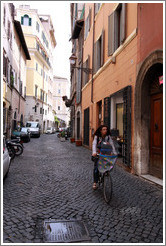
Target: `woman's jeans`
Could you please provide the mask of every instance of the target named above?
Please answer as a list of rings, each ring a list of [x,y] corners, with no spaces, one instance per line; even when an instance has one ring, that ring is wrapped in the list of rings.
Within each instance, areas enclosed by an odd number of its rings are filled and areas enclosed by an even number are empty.
[[[97,166],[98,159],[94,161],[94,168],[93,173],[94,183],[98,183],[99,173]]]

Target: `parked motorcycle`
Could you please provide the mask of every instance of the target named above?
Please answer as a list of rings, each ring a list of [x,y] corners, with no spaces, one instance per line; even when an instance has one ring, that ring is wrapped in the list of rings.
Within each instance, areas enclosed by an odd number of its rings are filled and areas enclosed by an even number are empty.
[[[20,145],[24,148],[23,142],[20,137],[18,137],[14,139],[9,140],[12,142],[20,144],[22,144]]]
[[[6,140],[6,145],[8,149],[9,155],[11,158],[12,159],[14,159],[15,156],[18,156],[22,154],[23,152],[23,146],[19,143],[14,142],[10,140]]]
[[[7,140],[6,141],[6,146],[8,150],[9,155],[11,158],[11,160],[13,160],[15,156],[15,152],[14,145],[11,141]]]

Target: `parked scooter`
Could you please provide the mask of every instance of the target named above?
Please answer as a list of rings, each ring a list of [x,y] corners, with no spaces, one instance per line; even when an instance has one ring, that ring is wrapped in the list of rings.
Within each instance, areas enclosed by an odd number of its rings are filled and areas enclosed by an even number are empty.
[[[20,144],[22,144],[20,145],[24,148],[23,142],[20,137],[18,137],[14,139],[9,140],[12,142]]]
[[[10,140],[6,140],[6,145],[8,149],[9,155],[11,158],[12,159],[16,156],[18,156],[22,154],[23,152],[23,147],[20,143],[16,143]]]

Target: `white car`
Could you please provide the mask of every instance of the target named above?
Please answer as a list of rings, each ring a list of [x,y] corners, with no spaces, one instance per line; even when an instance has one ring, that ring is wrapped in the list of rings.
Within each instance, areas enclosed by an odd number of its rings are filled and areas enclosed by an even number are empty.
[[[6,146],[6,141],[4,135],[3,137],[3,177],[4,179],[7,175],[8,174],[11,160],[11,157],[9,155],[8,150]]]
[[[52,134],[53,132],[53,128],[52,127],[48,127],[46,131],[46,134]]]

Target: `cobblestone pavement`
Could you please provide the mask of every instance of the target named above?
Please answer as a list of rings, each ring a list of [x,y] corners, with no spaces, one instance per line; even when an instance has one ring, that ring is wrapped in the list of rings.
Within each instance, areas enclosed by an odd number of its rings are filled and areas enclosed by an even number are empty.
[[[163,200],[162,202],[163,191],[161,188],[127,172],[117,165],[112,172],[113,188],[113,195],[110,205],[105,203],[101,190],[92,191],[92,180],[93,164],[90,150],[83,147],[77,147],[68,140],[60,143],[60,139],[55,135],[43,135],[39,138],[32,138],[30,143],[25,144],[24,155],[15,158],[11,166],[8,176],[4,181],[3,190],[3,243],[43,243],[43,238],[42,229],[43,220],[50,218],[60,220],[80,219],[85,222],[89,232],[92,243],[163,243]]]

